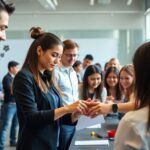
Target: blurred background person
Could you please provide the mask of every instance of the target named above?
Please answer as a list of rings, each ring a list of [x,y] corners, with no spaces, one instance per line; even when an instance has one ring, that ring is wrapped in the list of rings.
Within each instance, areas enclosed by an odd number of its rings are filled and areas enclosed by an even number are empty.
[[[125,65],[120,71],[119,76],[119,84],[121,92],[121,102],[125,103],[131,101],[133,101],[135,99],[134,96],[135,81],[134,68],[132,64],[127,64],[129,65]],[[119,113],[119,119],[121,119],[123,117],[124,113]]]
[[[3,150],[4,148],[5,140],[6,142],[7,131],[11,125],[10,134],[10,146],[16,146],[17,131],[18,123],[16,107],[16,103],[15,98],[13,94],[12,89],[13,80],[15,76],[19,70],[19,63],[15,61],[10,61],[8,64],[8,72],[4,77],[2,82],[3,86],[4,94],[4,100],[1,111],[1,117],[0,134],[0,150]]]
[[[83,80],[83,83],[80,87],[80,98],[86,100],[90,98],[91,99],[98,99],[100,102],[104,102],[106,99],[107,93],[105,87],[104,89],[103,79],[102,70],[100,70],[100,68],[96,65],[92,65],[88,66],[85,72]]]
[[[85,71],[88,66],[93,64],[94,58],[91,54],[87,54],[84,58],[82,65],[81,76],[82,80],[83,79]]]
[[[121,68],[121,66],[119,60],[116,58],[111,58],[108,63],[109,65],[108,69],[110,67],[116,67],[119,71]]]
[[[109,67],[106,72],[105,74],[105,78],[104,81],[105,87],[107,91],[107,100],[116,101],[120,101],[121,99],[121,92],[119,86],[119,70],[115,67]]]
[[[82,82],[81,74],[80,74],[82,67],[82,62],[78,60],[74,63],[73,67],[76,73],[78,81],[78,84],[81,84]]]
[[[77,43],[75,41],[71,40],[65,40],[63,43],[63,51],[59,65],[55,67],[54,72],[54,78],[57,85],[61,91],[62,95],[63,95],[62,100],[62,102],[63,106],[67,106],[79,100],[78,80],[75,70],[73,68],[73,66],[77,59],[79,54],[79,47]],[[67,125],[62,123],[62,125],[60,131],[60,145],[59,149],[62,150],[68,150],[75,132],[75,125]]]

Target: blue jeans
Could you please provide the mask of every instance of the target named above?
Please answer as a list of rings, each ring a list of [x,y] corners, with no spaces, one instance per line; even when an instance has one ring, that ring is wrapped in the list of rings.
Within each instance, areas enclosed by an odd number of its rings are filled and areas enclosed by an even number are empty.
[[[14,103],[5,103],[2,105],[1,116],[0,131],[0,150],[3,150],[4,149],[4,145],[6,140],[7,133],[7,129],[10,128],[11,125],[10,134],[10,145],[12,145],[16,143],[16,138],[18,123],[17,115],[16,110],[16,104]]]
[[[59,146],[58,150],[69,150],[69,147],[70,145],[75,132],[75,126],[66,125],[62,125],[60,131],[60,139]]]

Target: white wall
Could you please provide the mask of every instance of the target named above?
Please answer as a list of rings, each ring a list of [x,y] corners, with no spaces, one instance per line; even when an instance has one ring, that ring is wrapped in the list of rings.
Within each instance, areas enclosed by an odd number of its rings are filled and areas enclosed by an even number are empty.
[[[42,14],[37,16],[29,15],[13,15],[10,21],[9,30],[28,30],[33,26],[40,26],[47,30],[76,30],[78,29],[83,30],[90,29],[88,30],[103,29],[144,29],[144,15],[142,14],[116,14],[112,15],[108,14],[66,14],[60,14],[42,15]]]
[[[86,30],[90,31],[105,30],[129,30],[136,29],[141,31],[141,32],[145,30],[144,5],[144,0],[133,0],[132,5],[128,6],[126,4],[126,0],[112,0],[111,4],[106,6],[102,6],[96,2],[94,6],[90,6],[89,3],[90,0],[58,0],[58,5],[54,11],[44,9],[36,0],[15,0],[16,4],[16,9],[15,13],[11,17],[8,31],[19,31],[15,34],[22,32],[28,33],[29,29],[33,26],[40,26],[46,30],[51,31],[55,30],[56,31],[70,30],[74,31],[78,30],[82,31]],[[98,39],[87,39],[88,37],[84,39],[74,39],[79,43],[80,47],[80,59],[82,60],[86,53],[90,53],[94,54],[95,62],[99,62],[103,65],[105,61],[112,57],[116,57],[118,48],[117,46],[117,42],[114,38],[112,39],[106,39],[102,38]],[[17,40],[12,41],[8,40],[5,42],[12,45],[11,50],[7,52],[5,57],[3,58],[0,57],[0,80],[7,71],[7,64],[9,60],[16,60],[22,63],[23,61],[31,41],[26,39],[24,40]],[[121,44],[122,44],[126,51],[125,43],[126,39],[123,39]],[[2,52],[2,47],[3,49],[4,41],[0,45],[0,52]],[[136,38],[131,41],[136,41]],[[99,55],[96,54],[99,52]]]
[[[94,61],[95,63],[98,62],[102,64],[102,65],[112,57],[117,57],[117,51],[118,49],[117,44],[118,46],[117,40],[113,39],[74,39],[80,46],[79,53],[79,57],[78,59],[82,61],[86,54],[92,54],[94,57]],[[7,72],[7,65],[9,61],[14,60],[20,63],[20,67],[21,67],[25,59],[27,52],[32,41],[33,40],[29,40],[26,39],[22,40],[8,40],[2,43],[1,42],[0,49],[3,49],[4,46],[7,45],[9,46],[10,50],[6,52],[2,51],[0,52],[5,52],[4,57],[0,57],[0,81]]]
[[[0,46],[1,52],[2,53],[4,52],[4,57],[0,57],[0,81],[1,81],[3,77],[8,71],[7,66],[9,61],[14,60],[20,63],[20,67],[21,67],[25,59],[27,51],[28,51],[30,44],[33,41],[31,40],[8,40],[4,42],[1,42]],[[5,45],[8,45],[9,47],[9,51],[5,52],[3,50],[2,50]]]

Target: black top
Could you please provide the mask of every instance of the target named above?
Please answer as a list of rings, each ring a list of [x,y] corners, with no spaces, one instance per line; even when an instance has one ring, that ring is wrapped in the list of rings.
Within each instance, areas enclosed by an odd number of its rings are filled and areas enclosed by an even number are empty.
[[[89,98],[93,99],[94,95],[94,93],[89,93],[88,91],[88,94]]]
[[[43,93],[38,86],[35,81],[32,74],[29,70],[30,69],[22,69],[16,76],[14,80],[14,93],[16,100],[17,107],[17,111],[19,122],[20,127],[19,130],[19,135],[18,139],[17,150],[55,150],[57,149],[57,145],[58,133],[60,126],[62,123],[71,125],[71,116],[70,114],[66,115],[60,119],[59,118],[59,122],[54,120],[54,109],[60,106],[62,106],[61,102],[61,98],[59,94],[53,85],[50,85],[53,91],[51,95],[51,90],[47,93]],[[55,101],[57,96],[57,102]]]
[[[10,102],[14,103],[15,101],[15,97],[13,96],[11,90],[12,92],[12,88],[13,78],[8,72],[4,77],[2,81],[4,92],[4,103],[9,103]]]

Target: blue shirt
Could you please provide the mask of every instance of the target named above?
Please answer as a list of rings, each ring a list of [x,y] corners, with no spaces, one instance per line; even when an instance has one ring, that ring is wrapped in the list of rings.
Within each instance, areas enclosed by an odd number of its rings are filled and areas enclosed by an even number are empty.
[[[55,109],[60,107],[60,97],[56,91],[55,91],[54,87],[51,86],[49,90],[49,94],[50,94],[54,101],[53,101]],[[59,145],[59,141],[60,131],[60,127],[59,118],[56,122],[56,126],[58,127],[57,138],[57,148]]]
[[[78,100],[79,100],[79,96],[78,81],[76,74],[76,73],[72,67],[70,67],[68,68],[61,65],[56,67],[55,66],[54,72],[54,76],[56,83],[61,90],[63,95],[62,100],[63,98],[63,103],[62,101],[63,106],[69,105],[73,103]]]

